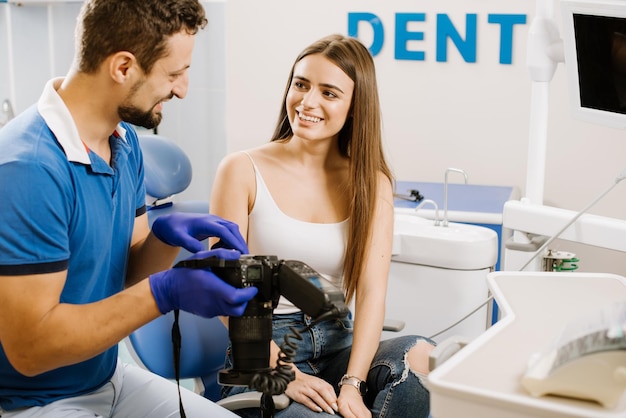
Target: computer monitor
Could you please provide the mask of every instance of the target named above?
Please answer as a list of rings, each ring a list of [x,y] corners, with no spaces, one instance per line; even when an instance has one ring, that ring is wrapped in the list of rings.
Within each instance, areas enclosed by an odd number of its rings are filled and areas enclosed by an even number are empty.
[[[586,121],[616,128],[626,129],[626,0],[561,0],[562,22],[562,34],[565,62],[572,110],[575,117]]]

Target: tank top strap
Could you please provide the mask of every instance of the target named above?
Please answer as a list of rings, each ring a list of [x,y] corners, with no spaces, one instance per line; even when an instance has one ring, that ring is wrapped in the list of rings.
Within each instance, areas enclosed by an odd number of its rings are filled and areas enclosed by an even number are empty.
[[[249,153],[247,153],[249,152],[244,150],[240,152],[244,154],[248,157],[252,164],[256,174],[257,172],[258,174],[258,168],[255,163],[253,159]]]

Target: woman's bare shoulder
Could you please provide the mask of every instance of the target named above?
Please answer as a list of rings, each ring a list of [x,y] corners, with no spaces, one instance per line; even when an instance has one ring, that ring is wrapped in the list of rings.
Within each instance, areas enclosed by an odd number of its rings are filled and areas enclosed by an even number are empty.
[[[216,176],[216,180],[222,180],[222,181],[230,179],[232,182],[236,177],[240,181],[249,177],[254,179],[254,168],[249,156],[244,151],[237,151],[228,154],[221,160],[217,168]]]
[[[273,142],[271,142],[246,150],[245,152],[247,155],[248,160],[252,160],[258,167],[272,166],[278,162],[284,160],[284,156],[281,154],[282,148],[280,145]]]
[[[220,164],[223,168],[231,170],[234,169],[241,169],[248,166],[252,167],[252,161],[254,161],[255,157],[260,155],[258,152],[258,147],[234,152],[228,154],[221,160]]]

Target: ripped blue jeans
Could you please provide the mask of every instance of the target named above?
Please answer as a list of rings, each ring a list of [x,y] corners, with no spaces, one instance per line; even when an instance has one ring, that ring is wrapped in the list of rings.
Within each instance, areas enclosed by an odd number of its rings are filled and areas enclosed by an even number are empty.
[[[371,410],[372,416],[381,418],[406,417],[425,418],[429,416],[429,392],[422,383],[421,378],[408,368],[408,363],[405,359],[407,352],[421,339],[433,344],[432,340],[418,336],[403,336],[381,342],[372,363],[366,380],[368,389],[364,399],[365,405]],[[338,391],[338,383],[347,370],[352,342],[352,320],[346,318],[339,320],[329,320],[316,325],[309,330],[304,330],[311,323],[311,319],[300,312],[292,314],[273,315],[273,339],[279,346],[283,343],[285,334],[293,332],[289,328],[293,327],[301,332],[302,341],[296,340],[298,348],[293,362],[300,371],[320,377],[329,383]],[[324,412],[316,412],[301,404],[292,401],[288,408],[275,413],[276,418],[299,417],[316,417],[333,416]],[[244,387],[224,387],[222,391],[223,397],[250,390]],[[245,417],[260,417],[259,409],[235,411],[239,415]],[[226,369],[232,367],[232,360],[229,349],[225,365]]]

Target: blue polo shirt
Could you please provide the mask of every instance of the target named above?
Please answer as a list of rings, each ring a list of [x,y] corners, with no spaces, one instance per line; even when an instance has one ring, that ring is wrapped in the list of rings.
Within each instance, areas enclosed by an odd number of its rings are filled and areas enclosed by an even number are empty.
[[[145,194],[142,156],[135,131],[128,124],[120,123],[109,139],[112,152],[111,166],[83,144],[69,111],[56,91],[62,80],[55,79],[48,82],[38,103],[23,112],[0,130],[0,274],[13,276],[67,271],[67,278],[59,303],[86,304],[107,298],[123,289],[129,250],[135,217],[145,213]],[[117,346],[89,360],[31,377],[23,376],[10,365],[4,351],[0,345],[0,406],[6,410],[22,407],[43,405],[59,399],[91,392],[106,383],[113,374],[117,359]]]

